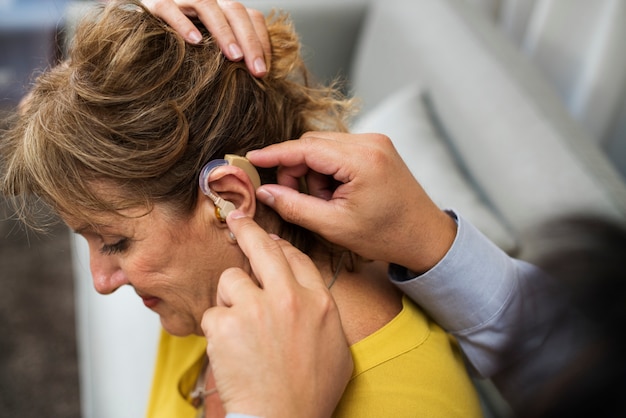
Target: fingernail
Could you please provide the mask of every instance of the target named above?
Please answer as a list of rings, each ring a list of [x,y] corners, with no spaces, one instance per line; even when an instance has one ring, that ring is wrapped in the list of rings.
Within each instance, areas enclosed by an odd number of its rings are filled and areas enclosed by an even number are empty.
[[[269,235],[271,239],[275,240],[277,241],[281,239],[278,235],[271,233]]]
[[[275,202],[275,199],[273,195],[266,190],[261,188],[257,190],[257,199],[261,201],[263,203],[269,206],[273,206]]]
[[[191,31],[188,35],[188,38],[191,42],[195,44],[199,43],[202,39],[202,34],[201,36],[200,32],[193,30],[195,31]]]
[[[257,150],[250,150],[252,151],[248,151],[245,156],[249,159],[250,157],[255,156],[253,155],[259,151]]]
[[[233,219],[240,219],[246,217],[245,213],[239,210],[234,210],[228,215]]]
[[[257,74],[261,74],[266,72],[267,70],[267,68],[265,62],[262,58],[257,58],[254,62],[254,68]]]
[[[235,60],[240,59],[243,57],[243,53],[238,45],[233,43],[229,45],[229,52],[231,56],[231,59]]]

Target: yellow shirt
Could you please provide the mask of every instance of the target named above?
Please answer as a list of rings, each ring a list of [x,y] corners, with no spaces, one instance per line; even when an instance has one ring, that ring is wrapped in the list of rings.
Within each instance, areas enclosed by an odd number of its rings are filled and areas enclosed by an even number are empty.
[[[173,336],[161,329],[160,339],[148,408],[147,417],[154,418],[172,418],[197,417],[197,410],[191,403],[190,395],[195,386],[197,378],[202,370],[206,346],[206,338],[194,335],[184,337]]]
[[[468,375],[456,343],[451,337],[435,324],[415,305],[405,296],[402,310],[393,320],[377,331],[351,347],[354,363],[354,372],[345,392],[334,414],[335,417],[458,417],[469,418],[482,416],[479,400],[473,385]],[[148,413],[148,418],[195,417],[198,412],[185,397],[189,394],[201,369],[206,342],[203,337],[192,336],[181,338],[162,332],[161,337]]]

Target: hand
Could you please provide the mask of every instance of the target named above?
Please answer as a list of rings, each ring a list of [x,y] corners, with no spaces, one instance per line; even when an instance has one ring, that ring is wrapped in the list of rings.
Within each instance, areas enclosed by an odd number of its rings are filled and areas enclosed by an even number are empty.
[[[232,61],[237,61],[244,58],[248,68],[253,75],[261,77],[267,73],[271,51],[271,46],[263,14],[259,11],[247,8],[238,2],[227,0],[142,0],[143,4],[153,13],[167,23],[190,43],[197,43],[202,39],[199,31],[191,21],[189,17],[199,19],[216,39],[224,55]]]
[[[377,134],[353,134],[322,132],[309,132],[297,140],[288,141],[250,152],[247,156],[254,165],[261,167],[280,166],[278,173],[278,185],[266,184],[257,189],[257,199],[273,208],[285,219],[318,233],[330,241],[348,248],[364,257],[399,264],[417,272],[424,272],[439,262],[450,248],[456,235],[456,222],[438,208],[415,179],[387,137]],[[298,193],[298,178],[306,176],[309,195]]]
[[[250,218],[235,210],[227,218],[228,226],[235,235],[242,250],[249,258],[255,277],[261,284],[262,289],[241,269],[229,269],[223,273],[218,285],[217,306],[206,311],[202,321],[202,327],[207,339],[207,351],[218,391],[226,411],[269,417],[330,417],[337,404],[351,375],[353,364],[336,305],[318,270],[309,258],[284,240],[273,239]]]

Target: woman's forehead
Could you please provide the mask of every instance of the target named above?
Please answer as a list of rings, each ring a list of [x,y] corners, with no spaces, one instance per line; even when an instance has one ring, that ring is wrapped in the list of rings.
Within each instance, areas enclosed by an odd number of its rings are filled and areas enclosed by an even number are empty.
[[[79,213],[68,214],[60,213],[61,217],[68,227],[76,233],[81,234],[90,232],[101,234],[105,234],[109,231],[118,231],[123,228],[127,228],[138,220],[142,220],[153,211],[143,208],[138,208],[120,210],[119,212],[107,211],[90,211],[86,210]]]

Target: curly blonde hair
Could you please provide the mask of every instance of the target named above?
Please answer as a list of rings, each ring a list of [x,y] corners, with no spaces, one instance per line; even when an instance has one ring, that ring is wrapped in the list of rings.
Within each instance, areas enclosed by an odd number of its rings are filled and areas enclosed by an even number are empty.
[[[86,219],[89,213],[104,211],[118,212],[126,208],[165,202],[179,214],[189,213],[197,201],[197,176],[205,163],[228,153],[243,155],[248,151],[287,139],[294,139],[311,130],[346,131],[346,119],[351,113],[351,102],[341,95],[337,85],[313,86],[300,53],[299,40],[286,13],[274,13],[266,20],[272,47],[270,72],[262,79],[253,77],[242,62],[232,62],[225,59],[211,35],[198,23],[204,39],[199,45],[188,45],[180,35],[144,8],[139,1],[112,1],[99,7],[82,21],[78,28],[66,61],[38,77],[30,94],[30,99],[0,141],[3,194],[17,198],[20,216],[28,220],[27,196],[37,196],[59,213]],[[115,186],[115,196],[94,193],[94,184],[101,182]],[[262,182],[275,182],[276,170],[261,170]]]

